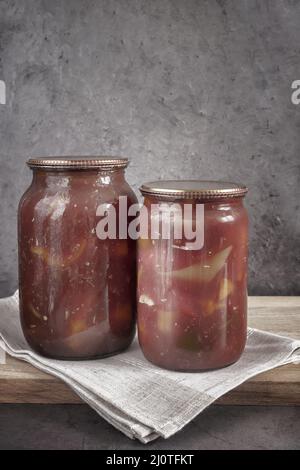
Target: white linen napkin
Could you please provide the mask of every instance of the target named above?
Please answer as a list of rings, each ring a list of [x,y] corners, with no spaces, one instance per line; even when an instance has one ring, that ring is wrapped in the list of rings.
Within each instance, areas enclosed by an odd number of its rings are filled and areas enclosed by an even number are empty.
[[[101,416],[115,427],[131,438],[136,438],[145,444],[159,437],[167,438],[179,431],[195,417],[218,398],[255,375],[278,366],[300,360],[300,342],[289,338],[249,328],[246,349],[241,359],[236,363],[220,370],[196,373],[173,372],[161,369],[151,364],[144,358],[136,339],[126,352],[104,359],[88,361],[61,361],[44,358],[31,350],[22,333],[19,318],[18,297],[17,292],[14,296],[0,300],[0,344],[12,356],[30,363],[34,366],[61,379],[66,383]]]

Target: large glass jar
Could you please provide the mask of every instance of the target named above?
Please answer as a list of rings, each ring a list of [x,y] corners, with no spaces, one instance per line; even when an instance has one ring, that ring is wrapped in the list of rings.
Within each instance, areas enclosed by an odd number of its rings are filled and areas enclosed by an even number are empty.
[[[33,173],[32,183],[20,201],[18,223],[19,247],[19,288],[21,321],[25,337],[32,348],[39,353],[49,357],[63,359],[87,359],[110,355],[126,349],[133,339],[135,327],[136,292],[136,274],[135,270],[136,254],[135,242],[127,237],[112,239],[98,236],[99,207],[114,208],[118,219],[120,196],[126,197],[129,205],[136,202],[136,197],[125,180],[124,172],[129,160],[121,158],[93,158],[86,159],[64,158],[54,158],[32,159],[27,162]]]
[[[141,191],[144,196],[143,219],[147,226],[138,243],[138,326],[139,342],[146,358],[157,365],[169,369],[188,371],[219,368],[231,364],[238,360],[244,350],[247,332],[247,281],[248,219],[246,210],[243,205],[243,197],[248,189],[233,183],[206,181],[158,181],[142,185]],[[167,220],[171,221],[171,230],[163,230],[161,224]],[[185,232],[183,224],[190,227],[190,231]],[[181,227],[182,236],[175,228]]]

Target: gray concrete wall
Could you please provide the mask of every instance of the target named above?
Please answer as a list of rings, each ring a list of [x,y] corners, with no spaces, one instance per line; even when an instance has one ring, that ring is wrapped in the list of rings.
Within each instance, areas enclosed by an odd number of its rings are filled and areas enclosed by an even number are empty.
[[[121,154],[131,158],[128,179],[136,187],[143,181],[158,178],[206,178],[239,180],[251,187],[247,202],[251,219],[250,294],[300,294],[299,255],[299,154],[300,106],[291,104],[291,83],[300,77],[300,2],[296,0],[81,0],[0,0],[0,79],[5,79],[7,87],[7,105],[0,105],[1,206],[0,295],[10,294],[16,287],[16,211],[18,200],[31,179],[24,163],[29,156],[75,154]]]

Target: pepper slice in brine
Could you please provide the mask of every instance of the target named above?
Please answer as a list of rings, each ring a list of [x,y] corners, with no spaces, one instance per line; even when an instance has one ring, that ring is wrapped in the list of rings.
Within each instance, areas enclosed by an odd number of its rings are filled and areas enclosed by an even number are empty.
[[[175,279],[187,281],[198,282],[196,281],[210,282],[224,266],[229,255],[232,249],[232,246],[230,246],[211,257],[207,257],[205,261],[202,263],[195,264],[182,269],[173,271],[172,276]]]
[[[87,243],[88,242],[84,239],[75,244],[70,251],[66,256],[61,256],[53,254],[49,252],[48,248],[40,246],[31,246],[31,252],[36,255],[40,257],[47,265],[54,267],[59,267],[64,268],[69,266],[78,260],[81,256],[85,250]]]
[[[192,330],[191,330],[181,334],[177,341],[177,347],[188,351],[197,352],[201,351],[203,348],[202,342],[198,335],[196,331]]]
[[[232,293],[234,289],[234,285],[232,281],[229,279],[225,277],[221,282],[219,294],[219,300],[222,301],[226,300],[228,296]]]

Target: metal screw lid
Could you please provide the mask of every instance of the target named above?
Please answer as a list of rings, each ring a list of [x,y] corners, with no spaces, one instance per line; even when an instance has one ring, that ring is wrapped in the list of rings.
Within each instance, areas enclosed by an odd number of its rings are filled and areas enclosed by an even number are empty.
[[[62,157],[51,157],[31,158],[27,161],[27,165],[31,168],[36,169],[38,168],[47,170],[90,170],[94,169],[105,170],[110,170],[126,168],[128,165],[128,159],[121,157],[104,156],[94,157],[95,156],[89,157],[73,157],[66,156]]]
[[[162,180],[160,181],[156,181],[145,183],[140,187],[141,193],[145,196],[155,197],[159,199],[187,199],[210,200],[238,197],[244,197],[249,189],[246,186],[231,182],[216,181],[186,180]]]

